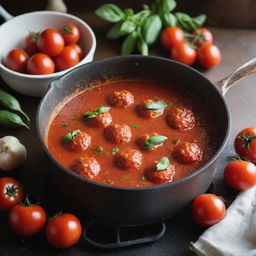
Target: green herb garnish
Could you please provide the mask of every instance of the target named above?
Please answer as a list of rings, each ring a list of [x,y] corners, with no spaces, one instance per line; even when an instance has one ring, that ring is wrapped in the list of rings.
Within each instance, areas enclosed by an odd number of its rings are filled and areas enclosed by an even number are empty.
[[[66,143],[70,142],[72,139],[77,137],[77,134],[81,132],[80,130],[75,130],[71,132],[66,134],[63,139],[63,142]]]
[[[156,166],[156,171],[166,170],[169,166],[170,164],[168,157],[162,157],[159,161],[157,165]]]
[[[173,140],[172,144],[173,143],[175,145],[179,143],[181,141],[179,140]]]
[[[128,125],[132,128],[137,128],[139,126],[135,124],[133,124]]]
[[[67,123],[62,124],[63,127],[68,127],[70,125]]]
[[[120,149],[118,148],[113,148],[111,151],[111,152],[113,155],[120,151]]]
[[[103,147],[97,147],[94,149],[98,152],[102,152],[103,151]]]
[[[160,135],[156,135],[158,136],[154,136],[150,137],[147,139],[145,144],[144,145],[143,149],[147,150],[152,148],[157,145],[162,143],[163,142],[168,139],[168,137]]]
[[[161,110],[169,106],[170,105],[162,101],[158,101],[156,102],[149,102],[145,104],[145,108],[151,110]]]
[[[98,108],[94,111],[84,113],[84,115],[87,119],[91,119],[96,117],[100,114],[106,112],[110,110],[110,107],[100,107]]]

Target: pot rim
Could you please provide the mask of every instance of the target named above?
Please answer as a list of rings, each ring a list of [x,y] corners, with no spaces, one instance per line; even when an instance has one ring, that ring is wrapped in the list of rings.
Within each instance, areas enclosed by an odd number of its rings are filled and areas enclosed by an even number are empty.
[[[229,107],[224,97],[220,91],[208,78],[198,71],[191,67],[176,61],[156,56],[129,55],[125,56],[114,56],[87,63],[77,67],[69,71],[63,75],[51,81],[47,91],[41,100],[37,110],[36,121],[36,128],[38,136],[43,147],[47,154],[50,158],[57,166],[70,175],[81,180],[83,182],[89,183],[100,187],[109,189],[113,190],[132,191],[141,191],[159,189],[164,189],[165,187],[174,186],[193,178],[201,173],[210,166],[219,156],[223,150],[228,140],[230,134],[231,126],[231,119]],[[222,100],[227,112],[227,127],[226,131],[225,136],[218,149],[214,154],[205,164],[195,171],[189,175],[175,181],[167,183],[150,186],[142,187],[127,187],[113,186],[101,183],[96,182],[92,180],[86,179],[64,167],[57,161],[49,151],[40,133],[39,124],[39,116],[42,105],[44,102],[46,97],[51,91],[54,86],[53,85],[57,81],[69,75],[69,73],[74,72],[79,69],[82,69],[84,66],[91,65],[113,61],[120,59],[129,59],[132,58],[136,61],[137,58],[144,59],[154,59],[162,61],[175,63],[175,65],[180,65],[193,72],[197,74],[198,77],[207,81],[214,89]]]

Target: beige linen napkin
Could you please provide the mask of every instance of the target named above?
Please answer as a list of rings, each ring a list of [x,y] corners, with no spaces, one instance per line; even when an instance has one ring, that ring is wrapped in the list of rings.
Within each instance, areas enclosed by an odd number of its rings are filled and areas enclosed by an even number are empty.
[[[196,242],[191,244],[191,248],[197,255],[202,256],[256,256],[256,185],[254,187],[248,190],[239,193],[237,197],[227,210],[226,216],[222,221],[207,229],[199,238]]]

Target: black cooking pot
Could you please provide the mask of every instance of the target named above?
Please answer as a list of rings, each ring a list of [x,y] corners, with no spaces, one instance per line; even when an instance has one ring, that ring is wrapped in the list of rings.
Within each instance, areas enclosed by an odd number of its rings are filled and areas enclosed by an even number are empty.
[[[140,225],[152,223],[168,218],[195,198],[207,190],[213,180],[216,170],[218,157],[226,144],[230,130],[230,116],[228,107],[222,94],[235,82],[242,78],[241,72],[248,76],[255,65],[255,60],[238,69],[227,78],[219,82],[220,90],[204,76],[194,69],[179,63],[163,58],[131,55],[123,57],[114,57],[93,62],[79,67],[51,82],[49,90],[43,98],[38,111],[37,120],[38,133],[44,148],[54,164],[54,168],[50,171],[52,180],[61,194],[70,202],[84,213],[93,215],[95,219],[115,225]],[[65,98],[76,91],[85,89],[89,84],[115,78],[130,79],[144,79],[175,84],[199,96],[202,100],[205,106],[214,117],[219,139],[216,152],[206,164],[189,176],[170,183],[148,187],[132,188],[114,187],[87,180],[60,165],[48,151],[45,140],[47,133],[47,129],[52,113]]]

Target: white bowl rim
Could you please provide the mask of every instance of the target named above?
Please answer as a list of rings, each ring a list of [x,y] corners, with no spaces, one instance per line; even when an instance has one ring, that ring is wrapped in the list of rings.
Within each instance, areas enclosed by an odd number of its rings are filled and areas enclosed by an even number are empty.
[[[26,13],[16,16],[9,20],[3,23],[2,26],[4,26],[10,21],[12,21],[19,18],[23,16],[27,16],[33,14],[52,14],[62,16],[69,17],[77,21],[87,28],[90,33],[92,37],[92,45],[89,51],[85,57],[77,64],[65,70],[57,72],[51,73],[53,74],[39,75],[34,75],[17,72],[10,69],[4,66],[0,60],[0,68],[11,74],[21,77],[28,78],[47,79],[54,78],[60,76],[64,74],[68,71],[78,66],[90,53],[95,51],[96,47],[96,38],[94,33],[90,26],[84,21],[78,17],[74,16],[75,15],[54,11],[36,11],[34,12],[30,12]]]

